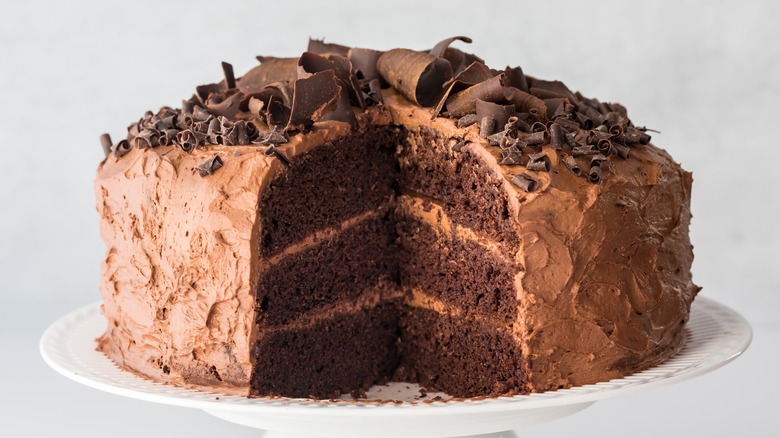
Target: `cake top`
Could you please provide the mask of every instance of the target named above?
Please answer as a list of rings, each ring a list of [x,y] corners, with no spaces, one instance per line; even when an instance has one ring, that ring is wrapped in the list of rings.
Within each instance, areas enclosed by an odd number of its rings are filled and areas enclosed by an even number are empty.
[[[149,111],[137,122],[129,126],[127,138],[114,144],[106,133],[100,137],[105,153],[120,157],[133,148],[143,149],[164,146],[176,146],[187,152],[213,145],[258,145],[268,155],[288,163],[283,146],[294,133],[311,131],[317,122],[338,121],[358,130],[358,114],[383,104],[383,89],[391,88],[415,106],[428,111],[432,120],[438,117],[456,119],[456,128],[465,130],[476,124],[480,136],[496,148],[500,165],[521,166],[533,172],[550,171],[549,149],[555,150],[571,172],[594,183],[600,182],[602,163],[611,159],[628,159],[631,147],[651,141],[645,128],[634,126],[622,105],[587,98],[558,81],[541,80],[525,74],[520,67],[507,67],[502,70],[490,69],[480,57],[449,46],[456,41],[471,43],[471,38],[458,36],[443,40],[429,50],[419,51],[399,48],[386,51],[348,47],[310,38],[307,51],[298,57],[284,58],[258,56],[259,65],[237,79],[230,64],[222,62],[223,78],[220,82],[198,86],[192,97],[182,101],[181,109],[163,107],[156,113]],[[512,183],[529,193],[539,185],[531,174],[514,172]],[[217,171],[224,163],[217,155],[198,165],[198,172],[205,177]]]

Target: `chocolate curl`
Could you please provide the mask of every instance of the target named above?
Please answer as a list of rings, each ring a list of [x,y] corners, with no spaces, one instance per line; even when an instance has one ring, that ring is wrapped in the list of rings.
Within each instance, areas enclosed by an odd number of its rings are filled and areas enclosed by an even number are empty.
[[[443,93],[442,87],[445,82],[452,78],[453,74],[451,66],[447,60],[436,57],[427,53],[418,52],[406,49],[393,49],[383,54],[378,60],[377,67],[383,79],[408,99],[421,106],[428,107],[435,105],[437,98]]]
[[[364,79],[369,81],[382,78],[377,68],[377,63],[379,59],[384,52],[371,49],[361,48],[351,48],[347,54],[347,58],[351,63],[357,75],[358,79]]]
[[[620,157],[624,159],[628,159],[629,155],[630,148],[626,146],[614,143],[613,142],[613,147],[615,150],[616,154]]]
[[[176,141],[180,148],[185,152],[189,152],[201,145],[200,144],[200,140],[193,130],[190,129],[179,132],[176,137]]]
[[[580,176],[582,173],[581,169],[578,164],[576,160],[573,156],[569,155],[566,155],[563,160],[563,161],[567,168],[569,168],[575,176]]]
[[[527,81],[522,69],[518,66],[513,68],[507,67],[505,68],[504,73],[507,77],[511,86],[516,88],[524,92],[528,93],[529,89]]]
[[[540,171],[549,172],[551,166],[551,162],[547,154],[542,153],[529,154],[529,160],[526,164],[526,168],[533,171]]]
[[[238,89],[245,95],[249,95],[260,91],[268,85],[277,82],[293,81],[297,78],[298,58],[282,58],[258,56],[257,58],[262,64],[250,70],[242,77],[237,82]]]
[[[133,144],[136,148],[140,149],[144,149],[159,146],[159,132],[147,129],[143,129],[137,136],[133,138]]]
[[[500,164],[505,165],[517,165],[521,164],[522,153],[517,147],[513,146],[502,150],[500,153],[500,157],[501,159]]]
[[[576,95],[564,84],[560,81],[549,81],[528,77],[529,83],[529,92],[534,95],[540,96],[542,98],[553,98],[560,97],[569,99],[570,102],[576,102],[577,100]]]
[[[579,112],[577,112],[576,111],[574,120],[576,120],[580,127],[587,130],[592,129],[595,125],[594,121],[590,118]]]
[[[476,111],[476,103],[477,99],[488,102],[495,102],[504,100],[504,90],[507,84],[507,80],[503,73],[472,86],[451,96],[446,100],[445,105],[450,117],[457,118]]]
[[[471,43],[472,39],[468,37],[462,36],[456,36],[454,37],[448,38],[436,44],[429,52],[432,55],[438,57],[442,57],[449,46],[455,41],[459,40],[467,43]]]
[[[598,149],[594,148],[589,145],[584,146],[577,146],[572,149],[572,155],[575,157],[590,155],[594,155],[599,153]]]
[[[520,139],[524,142],[529,145],[538,145],[542,144],[546,141],[547,137],[546,131],[537,131],[539,132],[524,133]]]
[[[320,40],[309,38],[308,49],[306,51],[318,54],[335,54],[343,56],[347,56],[350,49],[349,47],[337,44],[331,43],[325,43],[324,40]]]
[[[603,140],[599,140],[597,144],[597,148],[601,154],[608,155],[612,154],[613,146],[611,140],[607,139],[601,139]]]
[[[224,76],[224,81],[228,89],[236,88],[236,80],[234,75],[233,66],[226,62],[221,62],[222,67]]]
[[[600,181],[602,170],[600,164],[599,165],[595,165],[591,166],[588,176],[589,181],[593,183],[596,183]]]
[[[529,193],[535,191],[538,187],[538,182],[532,177],[526,173],[522,173],[513,177],[511,181],[515,185],[520,188]]]
[[[100,139],[101,145],[104,152],[105,156],[109,155],[111,151],[112,143],[110,136],[108,133],[105,133],[101,134]]]
[[[560,117],[555,120],[555,123],[561,126],[565,131],[570,132],[575,132],[579,131],[580,127],[579,123],[569,119]]]
[[[554,119],[557,117],[565,114],[565,108],[568,103],[570,106],[568,99],[564,98],[544,98],[543,100],[547,109],[547,113],[546,114],[548,119]]]
[[[599,153],[591,157],[590,164],[592,166],[601,166],[602,163],[608,159],[605,155]]]
[[[347,122],[354,126],[356,122],[348,97],[333,69],[320,72],[316,73],[307,78],[298,79],[294,84],[293,100],[289,122],[285,130],[294,129],[305,129],[311,127],[315,121],[336,120]]]
[[[557,150],[561,150],[566,143],[565,136],[563,129],[560,124],[556,123],[552,123],[549,128],[550,138],[550,144],[553,149]]]
[[[176,129],[168,129],[163,131],[159,138],[159,142],[160,146],[168,146],[173,144],[176,138],[176,134],[180,131]]]
[[[216,156],[211,157],[200,164],[196,168],[198,172],[201,177],[205,177],[213,174],[217,170],[223,166],[223,161],[219,156],[215,155]]]
[[[491,116],[495,121],[495,127],[501,127],[507,124],[509,119],[514,113],[514,105],[503,105],[485,101],[478,98],[476,101],[476,114],[479,119],[482,120],[486,117]]]
[[[298,79],[305,78],[310,76],[315,73],[329,70],[333,70],[336,75],[342,83],[344,88],[347,92],[351,102],[364,109],[365,105],[360,93],[360,89],[358,84],[350,61],[345,57],[338,55],[328,55],[327,57],[310,52],[304,52],[299,59],[298,66]]]
[[[452,79],[444,84],[446,90],[441,98],[434,111],[433,118],[440,113],[451,93],[465,89],[491,79],[493,75],[490,69],[484,63],[478,62],[474,62],[467,67]]]
[[[267,156],[272,156],[277,158],[285,167],[289,167],[289,160],[275,145],[271,144],[265,151],[264,154]]]
[[[131,148],[129,143],[127,140],[123,139],[116,144],[111,147],[111,152],[113,152],[115,156],[120,157],[126,154]]]
[[[215,116],[222,116],[230,118],[234,118],[240,108],[240,104],[244,97],[241,92],[235,92],[235,93],[218,102],[214,102],[210,98],[206,103],[209,112]]]
[[[609,112],[604,116],[605,118],[604,123],[607,127],[611,127],[615,125],[628,126],[628,120],[621,115],[617,112]]]
[[[635,128],[629,127],[626,131],[620,138],[624,143],[629,144],[634,144],[638,143],[644,145],[648,145],[651,139],[651,136],[645,132]]]
[[[480,120],[480,128],[479,135],[483,138],[487,138],[495,132],[495,124],[496,126],[495,119],[491,116],[486,116]]]
[[[380,79],[373,79],[368,82],[368,91],[367,95],[370,100],[377,104],[383,103],[383,96],[381,90],[381,84]]]
[[[547,112],[547,107],[544,102],[540,99],[515,87],[506,87],[503,91],[504,98],[515,106],[515,109],[519,112],[524,112],[546,116]]]
[[[226,92],[227,88],[223,80],[221,82],[209,84],[200,85],[196,87],[196,93],[201,103],[205,102],[213,94],[220,94]]]
[[[457,127],[460,128],[464,128],[472,125],[480,121],[480,118],[475,114],[468,114],[458,119],[457,123]]]
[[[252,143],[263,145],[277,145],[287,143],[289,139],[286,133],[276,129],[266,132],[258,133],[257,137]]]
[[[547,131],[547,128],[548,129],[546,124],[541,122],[534,122],[530,127],[530,132],[534,132],[534,133],[538,132]]]

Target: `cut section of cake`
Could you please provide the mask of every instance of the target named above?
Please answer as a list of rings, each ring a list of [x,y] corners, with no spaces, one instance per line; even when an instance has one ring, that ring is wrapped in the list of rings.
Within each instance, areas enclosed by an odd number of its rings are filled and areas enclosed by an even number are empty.
[[[667,360],[682,346],[691,303],[698,291],[691,278],[692,250],[688,236],[691,175],[651,143],[646,131],[631,124],[624,107],[586,98],[558,82],[527,77],[520,69],[491,70],[477,57],[448,46],[459,38],[445,40],[429,51],[356,49],[315,41],[300,58],[259,57],[261,64],[237,80],[226,63],[223,82],[202,86],[180,109],[164,108],[130,126],[128,138],[115,144],[103,137],[107,154],[95,182],[102,236],[109,250],[102,268],[101,294],[108,327],[98,346],[121,367],[161,382],[241,395],[330,398],[349,393],[359,397],[372,385],[400,379],[458,397],[493,396],[546,391],[621,377]]]

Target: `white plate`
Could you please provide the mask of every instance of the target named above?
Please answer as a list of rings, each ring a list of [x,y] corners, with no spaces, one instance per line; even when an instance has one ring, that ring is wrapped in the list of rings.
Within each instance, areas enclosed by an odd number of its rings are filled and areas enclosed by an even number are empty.
[[[45,361],[58,372],[82,384],[114,394],[159,403],[200,409],[231,422],[267,430],[263,437],[337,436],[342,437],[446,437],[475,435],[511,437],[516,436],[511,430],[556,419],[582,410],[598,400],[674,383],[701,375],[728,363],[745,351],[752,339],[751,326],[739,315],[728,307],[700,296],[694,303],[687,331],[687,342],[680,353],[663,364],[624,378],[596,384],[525,396],[504,397],[476,400],[421,403],[412,401],[420,397],[417,385],[402,383],[373,388],[368,394],[369,398],[384,398],[388,400],[408,400],[402,403],[380,403],[368,401],[317,401],[305,399],[251,399],[234,396],[224,396],[155,383],[119,369],[111,360],[96,350],[95,339],[105,331],[105,319],[99,314],[99,304],[93,304],[70,313],[51,325],[41,339],[40,350]],[[428,400],[436,394],[428,394]]]

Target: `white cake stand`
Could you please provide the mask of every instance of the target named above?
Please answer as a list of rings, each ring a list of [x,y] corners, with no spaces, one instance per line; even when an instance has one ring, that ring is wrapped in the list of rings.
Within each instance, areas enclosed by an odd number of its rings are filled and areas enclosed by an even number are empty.
[[[670,360],[658,366],[624,378],[590,385],[532,395],[460,401],[435,401],[436,394],[427,394],[423,399],[416,384],[398,383],[374,387],[368,394],[368,401],[317,401],[305,399],[252,399],[201,392],[155,383],[118,369],[112,361],[96,350],[95,339],[105,331],[105,319],[99,314],[99,304],[93,304],[70,313],[51,325],[41,339],[40,350],[45,361],[54,369],[69,378],[93,388],[119,395],[153,402],[200,409],[212,415],[234,423],[265,430],[264,438],[335,437],[458,437],[465,436],[505,438],[518,436],[511,430],[557,419],[578,412],[599,400],[675,383],[698,376],[724,365],[745,351],[752,339],[752,330],[746,320],[730,308],[700,296],[694,303],[688,328],[688,339],[682,351]]]

